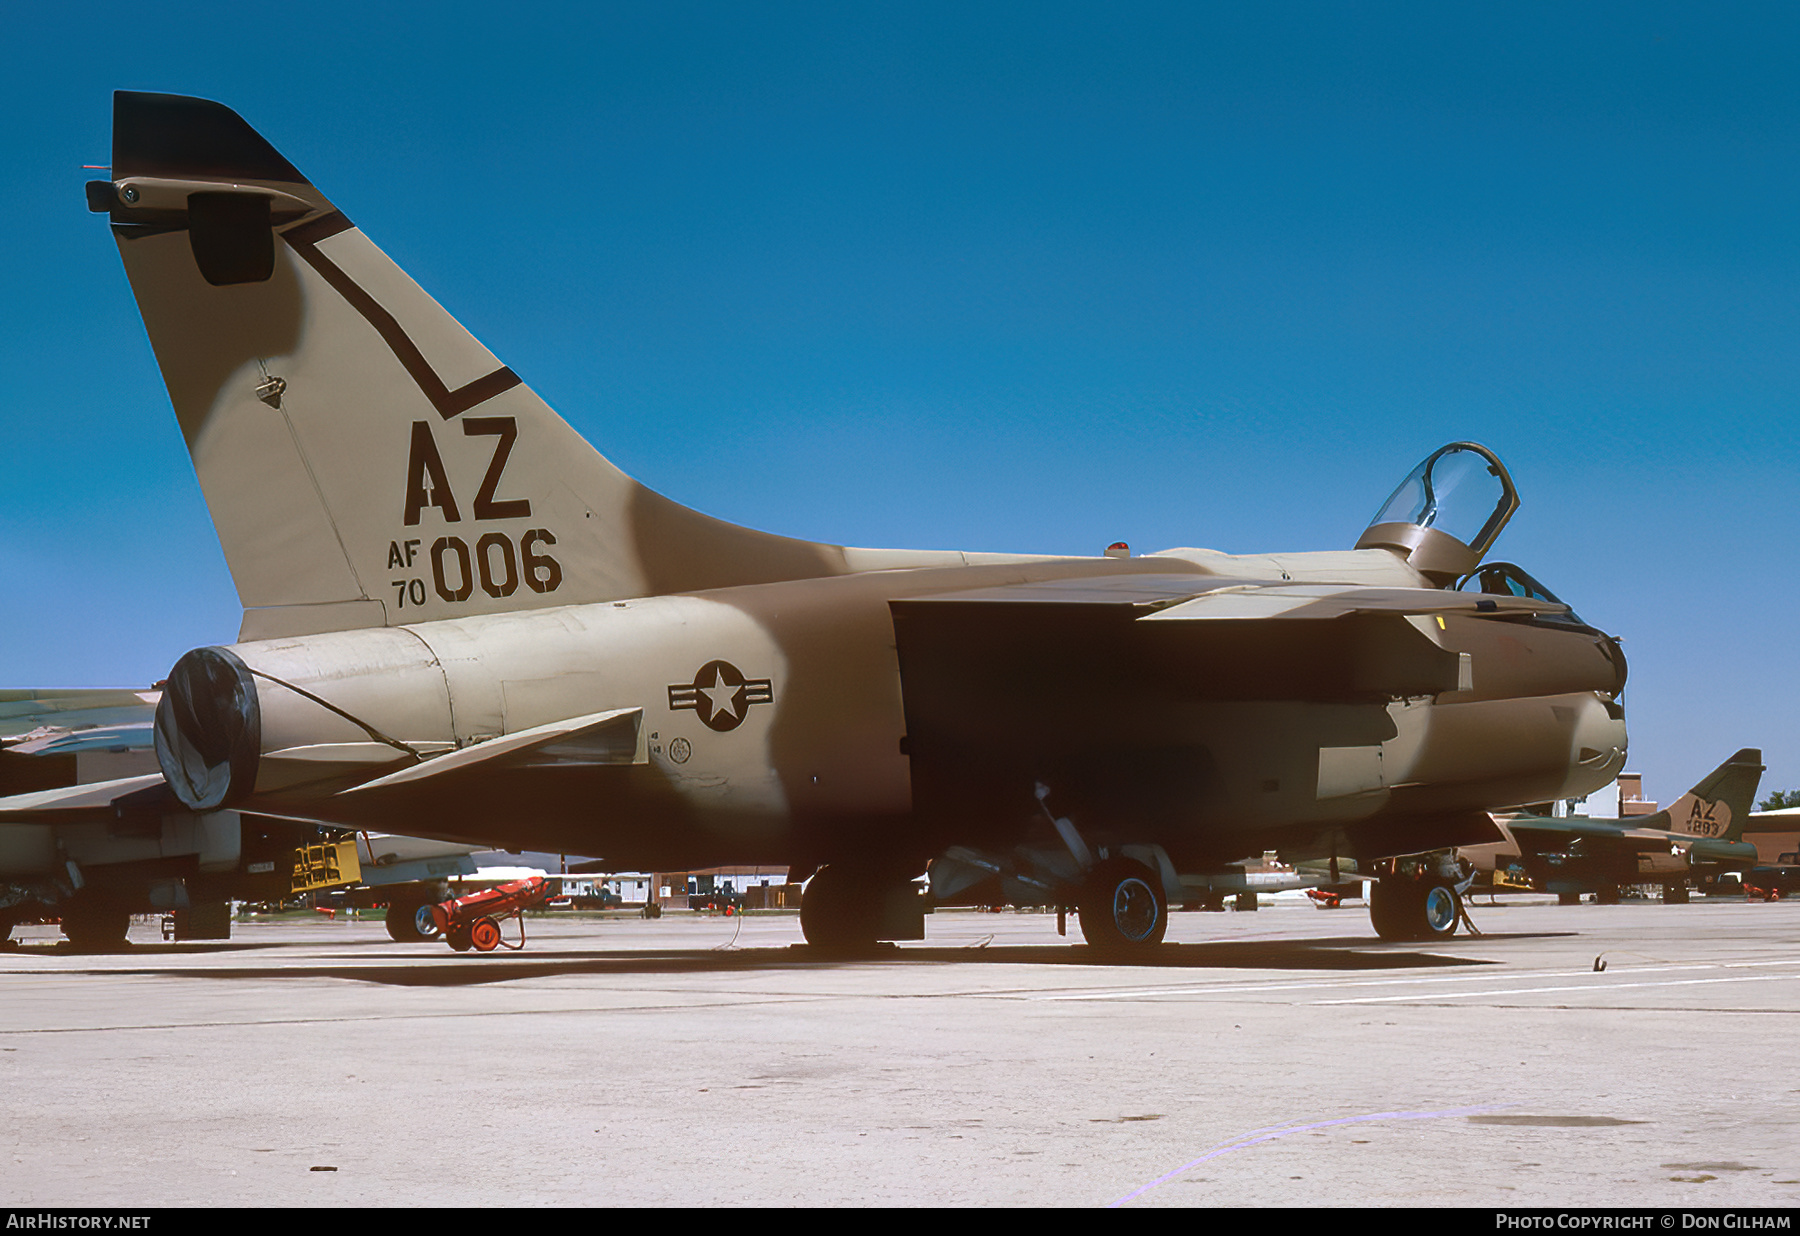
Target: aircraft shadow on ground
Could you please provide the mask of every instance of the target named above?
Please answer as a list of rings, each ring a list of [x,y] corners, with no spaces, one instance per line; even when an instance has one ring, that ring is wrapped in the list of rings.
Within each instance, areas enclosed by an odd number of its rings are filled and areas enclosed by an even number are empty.
[[[214,955],[239,952],[252,953],[284,946],[279,942],[262,943],[211,941],[175,943],[130,942],[126,947],[74,948],[66,940],[49,943],[15,943],[12,948],[0,948],[0,959],[40,957],[165,957],[181,955]]]
[[[1361,972],[1500,965],[1492,959],[1448,955],[1380,943],[1362,936],[1333,939],[1249,941],[1165,945],[1148,955],[1123,960],[1079,944],[895,948],[853,953],[798,945],[775,948],[684,950],[592,950],[474,955],[421,950],[389,964],[364,962],[347,964],[327,959],[295,965],[237,966],[196,968],[148,965],[106,969],[104,973],[228,980],[259,980],[338,978],[379,985],[407,987],[457,987],[546,978],[593,976],[760,973],[860,966],[1020,965],[1113,968],[1120,970],[1243,970]],[[1485,942],[1549,938],[1573,933],[1515,933],[1480,937]]]

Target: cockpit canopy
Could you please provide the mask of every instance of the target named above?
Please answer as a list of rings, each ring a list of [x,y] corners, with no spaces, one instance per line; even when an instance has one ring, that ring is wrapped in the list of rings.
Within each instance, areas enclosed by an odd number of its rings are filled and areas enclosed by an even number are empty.
[[[1508,595],[1566,605],[1564,601],[1522,568],[1511,562],[1486,563],[1456,586],[1461,591],[1503,596]],[[1570,608],[1567,613],[1540,614],[1538,621],[1557,622],[1584,627],[1588,625]]]
[[[1355,548],[1385,548],[1405,556],[1412,566],[1443,586],[1474,571],[1521,503],[1506,467],[1491,450],[1471,442],[1455,442],[1440,448],[1415,467],[1380,509]]]

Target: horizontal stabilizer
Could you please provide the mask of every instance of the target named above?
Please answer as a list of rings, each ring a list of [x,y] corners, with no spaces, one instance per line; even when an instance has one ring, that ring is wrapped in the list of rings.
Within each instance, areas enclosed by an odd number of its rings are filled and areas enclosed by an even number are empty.
[[[262,792],[282,790],[323,781],[364,776],[413,757],[402,747],[382,742],[341,742],[302,745],[263,753],[258,764],[256,786]],[[442,752],[454,750],[453,743],[416,741],[407,745],[427,759]]]
[[[160,772],[126,778],[31,792],[0,799],[0,824],[19,822],[38,822],[83,813],[112,810],[124,798],[164,788],[166,783]]]
[[[396,762],[406,757],[406,752],[391,744],[375,742],[345,742],[302,745],[264,753],[260,758],[262,765],[274,762],[321,765],[370,765]],[[407,745],[428,756],[455,749],[451,743],[415,742]]]
[[[641,707],[595,713],[551,723],[498,737],[435,757],[344,791],[351,793],[418,782],[450,775],[475,767],[492,767],[501,762],[514,766],[560,764],[599,765],[625,765],[647,762],[642,744]]]

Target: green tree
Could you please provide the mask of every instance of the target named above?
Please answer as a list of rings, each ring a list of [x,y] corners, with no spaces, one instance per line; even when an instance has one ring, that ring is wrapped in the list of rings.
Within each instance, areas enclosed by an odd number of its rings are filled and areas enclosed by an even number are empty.
[[[1789,808],[1800,807],[1800,790],[1775,791],[1758,805],[1758,811],[1768,811]]]

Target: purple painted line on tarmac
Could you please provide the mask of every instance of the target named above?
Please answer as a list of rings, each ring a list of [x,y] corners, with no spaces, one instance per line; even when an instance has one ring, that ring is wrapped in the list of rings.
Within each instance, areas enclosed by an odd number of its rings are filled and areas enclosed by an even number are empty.
[[[1231,1152],[1300,1132],[1354,1124],[1393,1120],[1414,1120],[1465,1116],[1500,1110],[1510,1104],[1417,1112],[1386,1112],[1301,1124],[1286,1123],[1253,1130],[1229,1141],[1218,1144],[1196,1159],[1144,1185],[1111,1203],[1108,1208],[1120,1207],[1201,1164]]]

